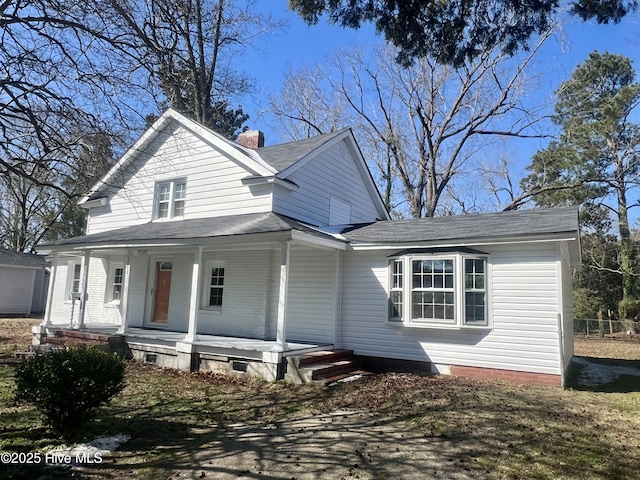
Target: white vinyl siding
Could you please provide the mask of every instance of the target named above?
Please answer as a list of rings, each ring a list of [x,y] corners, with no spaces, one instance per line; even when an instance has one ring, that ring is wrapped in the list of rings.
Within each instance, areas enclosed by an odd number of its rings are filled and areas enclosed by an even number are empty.
[[[329,225],[346,225],[351,223],[351,206],[349,202],[345,201],[333,196],[330,197],[330,202]]]
[[[346,143],[342,141],[321,153],[304,165],[290,174],[286,178],[300,187],[296,192],[277,188],[274,194],[274,200],[273,211],[316,225],[330,225],[330,203],[332,197],[347,203],[343,196],[348,195],[350,207],[350,223],[362,223],[375,221],[379,215],[368,191],[361,171],[357,167],[356,161]],[[340,221],[346,219],[346,212],[342,210]]]
[[[31,310],[32,298],[34,286],[35,269],[29,268],[20,268],[16,267],[0,266],[0,314],[30,315]]]
[[[288,341],[304,341],[330,344],[334,343],[334,331],[336,308],[336,252],[295,246],[291,250],[291,257],[286,328]]]
[[[127,176],[114,182],[123,185],[111,197],[108,206],[91,208],[86,232],[90,234],[148,222],[153,218],[155,188],[158,182],[166,182],[178,178],[187,178],[186,186],[187,198],[183,219],[199,218],[271,211],[271,195],[268,190],[251,189],[242,184],[241,180],[256,173],[248,170],[242,165],[227,157],[213,146],[183,127],[177,127],[161,132],[132,162]]]
[[[491,290],[487,295],[492,326],[491,330],[421,328],[407,328],[402,325],[394,325],[387,322],[388,261],[386,252],[346,252],[344,256],[342,309],[342,347],[352,349],[358,354],[429,362],[446,365],[461,365],[554,374],[559,374],[557,325],[558,301],[557,254],[555,245],[550,243],[502,247],[481,246],[477,248],[489,253]]]

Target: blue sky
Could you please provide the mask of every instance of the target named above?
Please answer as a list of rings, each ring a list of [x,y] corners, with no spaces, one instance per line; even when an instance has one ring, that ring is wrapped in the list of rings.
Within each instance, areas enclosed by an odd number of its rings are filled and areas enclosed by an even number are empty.
[[[287,10],[287,0],[273,0],[268,2],[256,2],[258,8],[274,17],[288,22],[288,27],[282,32],[260,42],[259,51],[250,51],[237,60],[239,68],[255,79],[257,90],[255,94],[242,100],[243,109],[250,115],[247,127],[264,131],[267,146],[291,139],[279,137],[269,112],[269,95],[277,94],[286,71],[291,68],[316,65],[339,48],[355,43],[362,44],[378,44],[382,41],[370,24],[359,30],[344,29],[321,21],[318,25],[308,26],[295,14]],[[530,94],[548,102],[559,85],[570,77],[575,67],[584,62],[590,53],[595,50],[625,55],[631,58],[640,78],[640,12],[625,18],[619,25],[599,25],[594,22],[586,23],[570,18],[557,36],[546,43],[536,61],[536,73],[542,75],[541,88]],[[533,153],[548,146],[549,139],[524,140],[515,138],[506,140],[494,151],[482,151],[483,159],[490,161],[503,152],[511,158],[510,175],[516,183],[526,174],[525,167],[529,164]],[[483,209],[494,209],[499,207],[486,197]],[[637,222],[639,212],[631,210],[632,221]],[[635,193],[629,201],[637,201]]]
[[[288,27],[282,32],[260,41],[259,51],[249,52],[240,59],[238,67],[256,80],[257,93],[243,100],[243,107],[251,116],[247,126],[252,129],[259,129],[265,132],[267,144],[280,143],[277,135],[272,129],[268,111],[268,96],[277,92],[286,70],[290,67],[313,66],[338,48],[354,43],[376,43],[382,40],[371,25],[365,25],[361,30],[352,30],[330,25],[322,21],[314,26],[308,26],[294,13],[287,10],[287,0],[256,1],[256,8],[288,22]],[[575,67],[586,59],[589,53],[595,50],[626,55],[633,60],[636,70],[640,72],[640,13],[628,17],[619,25],[598,25],[594,22],[585,23],[574,20],[563,28],[562,39],[556,39],[548,43],[538,61],[548,80],[548,93],[552,94],[562,81],[567,80]]]

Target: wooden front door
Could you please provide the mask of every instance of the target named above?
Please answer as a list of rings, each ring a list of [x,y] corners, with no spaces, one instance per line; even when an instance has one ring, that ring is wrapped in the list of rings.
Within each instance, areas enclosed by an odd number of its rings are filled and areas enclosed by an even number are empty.
[[[168,312],[171,284],[172,266],[172,262],[156,262],[156,271],[155,294],[152,322],[166,324],[168,321]]]

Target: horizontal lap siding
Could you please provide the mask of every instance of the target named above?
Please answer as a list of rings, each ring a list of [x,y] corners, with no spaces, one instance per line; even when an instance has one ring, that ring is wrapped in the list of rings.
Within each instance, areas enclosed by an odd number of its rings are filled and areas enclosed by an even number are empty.
[[[439,364],[459,365],[558,374],[558,347],[557,328],[558,296],[556,249],[554,245],[544,246],[499,248],[494,247],[491,257],[491,313],[494,322],[492,331],[452,330],[429,328],[411,328],[386,324],[387,298],[387,265],[386,252],[347,252],[344,257],[342,312],[342,347],[354,349],[357,354],[410,360],[427,361]],[[481,248],[488,252],[488,247]]]
[[[34,269],[8,267],[0,266],[0,314],[11,314],[28,315],[31,311],[32,296],[34,285]]]
[[[298,219],[317,225],[324,225],[329,224],[330,199],[333,196],[351,205],[351,223],[374,222],[379,215],[366,187],[366,183],[356,165],[356,161],[343,141],[322,153],[285,178],[299,185],[299,190],[292,192],[279,189],[274,193],[274,211]]]
[[[336,257],[334,252],[302,247],[292,247],[291,251],[286,333],[287,341],[303,341],[319,343],[333,343],[334,337],[334,325],[336,308],[335,289],[336,276],[335,271]]]
[[[250,189],[241,183],[242,179],[253,174],[243,166],[228,158],[197,136],[181,127],[162,133],[144,150],[132,164],[129,177],[121,181],[123,186],[111,197],[109,207],[97,207],[91,209],[87,233],[95,233],[151,221],[153,211],[155,182],[183,178],[187,178],[187,194],[185,206],[185,219],[270,211],[271,205],[271,195],[264,191],[258,195],[254,195]]]

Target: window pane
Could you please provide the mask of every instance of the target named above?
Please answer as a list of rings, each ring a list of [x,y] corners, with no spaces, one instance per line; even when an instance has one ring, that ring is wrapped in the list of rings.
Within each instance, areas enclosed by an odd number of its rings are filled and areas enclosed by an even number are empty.
[[[122,282],[123,276],[123,269],[121,268],[116,268],[115,270],[114,279],[114,283],[119,284],[123,283]]]
[[[445,278],[445,288],[453,288],[454,286],[454,279],[453,275],[446,275]]]
[[[184,208],[185,204],[184,200],[182,200],[174,202],[174,216],[178,217],[184,215]]]
[[[209,302],[209,306],[221,306],[222,304],[222,288],[216,287],[212,288],[211,287]]]
[[[391,292],[390,298],[390,302],[389,309],[390,307],[389,316],[391,318],[402,318],[402,292]]]
[[[170,197],[170,185],[168,184],[164,184],[159,187],[159,200],[162,201],[169,201]]]
[[[82,269],[81,264],[78,263],[74,265],[74,269],[72,285],[72,290],[70,290],[74,293],[79,293],[80,291],[80,287],[81,267]]]
[[[159,204],[158,213],[158,217],[161,218],[168,218],[169,207],[169,203],[161,203]]]
[[[174,200],[181,200],[185,199],[186,195],[186,184],[184,183],[178,183],[175,186]]]
[[[453,273],[453,260],[444,260],[444,271],[447,273]]]
[[[444,284],[444,280],[442,275],[435,275],[434,278],[434,288],[443,288]]]

